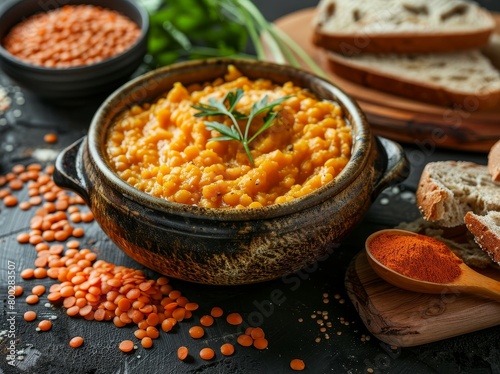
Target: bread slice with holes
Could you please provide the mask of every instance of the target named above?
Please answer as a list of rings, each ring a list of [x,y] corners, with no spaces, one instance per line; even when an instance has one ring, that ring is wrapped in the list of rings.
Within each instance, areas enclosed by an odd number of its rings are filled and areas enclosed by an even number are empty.
[[[479,48],[486,44],[495,26],[495,22],[491,14],[472,1],[463,0],[321,0],[316,9],[316,15],[313,21],[313,44],[349,56],[362,53],[422,53],[445,52]]]
[[[465,215],[470,211],[478,215],[484,215],[492,211],[500,211],[500,183],[493,181],[487,166],[469,162],[451,161],[429,162],[423,170],[416,193],[416,199],[417,205],[425,219],[444,227],[451,227],[463,224]]]
[[[469,211],[465,216],[464,220],[468,229],[474,236],[476,242],[482,249],[495,263],[500,264],[500,212],[496,211],[491,211],[482,216]]]
[[[500,182],[500,140],[493,145],[488,154],[488,169],[490,173],[492,180],[496,182]]]
[[[331,52],[327,52],[328,65],[336,75],[355,83],[408,98],[441,106],[464,108],[468,111],[485,110],[500,106],[500,72],[493,66],[492,62],[478,50],[462,52],[408,55],[384,54],[365,54],[347,57]]]

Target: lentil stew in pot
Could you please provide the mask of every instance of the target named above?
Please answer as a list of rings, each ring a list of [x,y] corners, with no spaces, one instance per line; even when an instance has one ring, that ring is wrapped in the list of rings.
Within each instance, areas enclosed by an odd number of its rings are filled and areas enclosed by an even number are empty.
[[[230,65],[225,76],[214,81],[186,86],[176,83],[170,91],[155,102],[133,106],[115,120],[108,130],[106,144],[108,163],[120,178],[132,186],[153,196],[178,203],[210,208],[257,208],[287,202],[312,192],[333,180],[347,164],[351,156],[352,130],[340,106],[332,101],[319,99],[311,92],[288,82],[280,86],[267,79],[251,80]],[[217,102],[226,107],[233,116],[202,114],[199,110]],[[274,104],[252,116],[268,100]],[[242,94],[232,102],[228,97],[234,97],[238,93]],[[241,139],[234,139],[221,131],[237,137],[241,135]],[[216,130],[219,125],[227,126],[220,131]]]

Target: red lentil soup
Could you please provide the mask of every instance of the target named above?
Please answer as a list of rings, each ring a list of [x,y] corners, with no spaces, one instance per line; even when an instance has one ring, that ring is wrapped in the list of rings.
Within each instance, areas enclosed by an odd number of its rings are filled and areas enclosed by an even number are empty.
[[[92,5],[85,5],[68,5],[43,13],[33,15],[15,25],[5,37],[2,43],[4,48],[15,57],[30,64],[51,68],[63,68],[87,65],[93,64],[107,59],[126,51],[140,36],[141,30],[133,21],[115,11]]]
[[[106,144],[108,163],[120,178],[132,186],[153,196],[178,203],[210,208],[258,208],[290,201],[308,194],[333,180],[347,164],[351,156],[352,140],[352,128],[346,120],[341,107],[333,101],[321,100],[309,91],[288,82],[280,86],[267,79],[251,80],[242,74],[233,66],[229,66],[227,75],[212,82],[186,86],[177,82],[170,91],[153,103],[133,106],[115,120],[108,130]],[[223,141],[216,139],[222,135],[216,130],[207,128],[207,121],[218,121],[230,127],[230,120],[222,116],[198,117],[194,115],[199,111],[192,105],[206,104],[210,97],[220,101],[230,92],[238,89],[243,90],[243,97],[237,102],[236,111],[248,115],[253,104],[267,95],[269,102],[288,97],[273,109],[277,114],[271,127],[262,132],[249,146],[253,162],[248,156],[241,142],[236,140]],[[261,128],[265,120],[264,115],[253,118],[248,133],[253,134]],[[238,121],[238,125],[245,131],[246,122]]]

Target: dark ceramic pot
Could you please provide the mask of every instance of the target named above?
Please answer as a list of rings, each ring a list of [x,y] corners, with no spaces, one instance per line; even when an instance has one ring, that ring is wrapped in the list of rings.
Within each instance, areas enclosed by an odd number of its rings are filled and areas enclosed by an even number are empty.
[[[242,60],[204,60],[175,65],[154,71],[128,83],[110,96],[96,113],[86,137],[62,152],[57,159],[54,179],[58,185],[76,191],[88,203],[97,221],[105,232],[121,249],[138,262],[168,276],[194,282],[221,285],[232,285],[259,282],[277,278],[296,271],[326,255],[338,244],[361,219],[378,193],[386,187],[404,179],[408,171],[407,163],[401,148],[394,142],[373,136],[362,112],[354,101],[334,85],[307,72],[276,64]],[[145,101],[150,102],[171,88],[175,82],[191,83],[209,81],[224,75],[229,64],[233,64],[244,74],[252,78],[268,78],[278,83],[291,81],[314,92],[320,97],[338,102],[352,125],[354,142],[352,157],[344,170],[331,182],[313,193],[290,202],[258,209],[211,209],[179,204],[153,197],[132,187],[118,177],[106,163],[105,140],[107,129],[118,114],[135,103]]]
[[[18,84],[43,98],[52,102],[67,105],[81,104],[82,101],[101,96],[104,97],[126,82],[142,63],[147,50],[147,35],[149,28],[149,16],[146,10],[134,0],[78,0],[50,1],[30,0],[9,0],[0,4],[0,66],[4,72]],[[1,46],[1,42],[13,26],[28,17],[36,13],[45,12],[67,5],[77,5],[86,4],[100,6],[116,11],[128,17],[141,28],[141,34],[138,40],[125,52],[95,64],[84,66],[65,68],[48,68],[32,65],[15,58]]]

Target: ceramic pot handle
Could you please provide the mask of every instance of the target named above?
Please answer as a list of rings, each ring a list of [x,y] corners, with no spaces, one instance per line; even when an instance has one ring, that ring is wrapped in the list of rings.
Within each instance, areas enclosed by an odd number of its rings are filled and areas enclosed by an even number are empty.
[[[399,144],[391,140],[382,137],[376,136],[375,139],[380,152],[381,161],[386,168],[382,170],[382,174],[376,181],[372,193],[372,199],[375,200],[380,193],[386,188],[396,183],[404,181],[409,176],[410,166],[402,148]]]
[[[72,190],[82,197],[87,204],[87,206],[90,202],[87,185],[85,180],[82,162],[83,158],[78,156],[83,150],[85,136],[63,150],[61,152],[58,156],[55,163],[55,168],[53,176],[54,182],[60,187]]]

